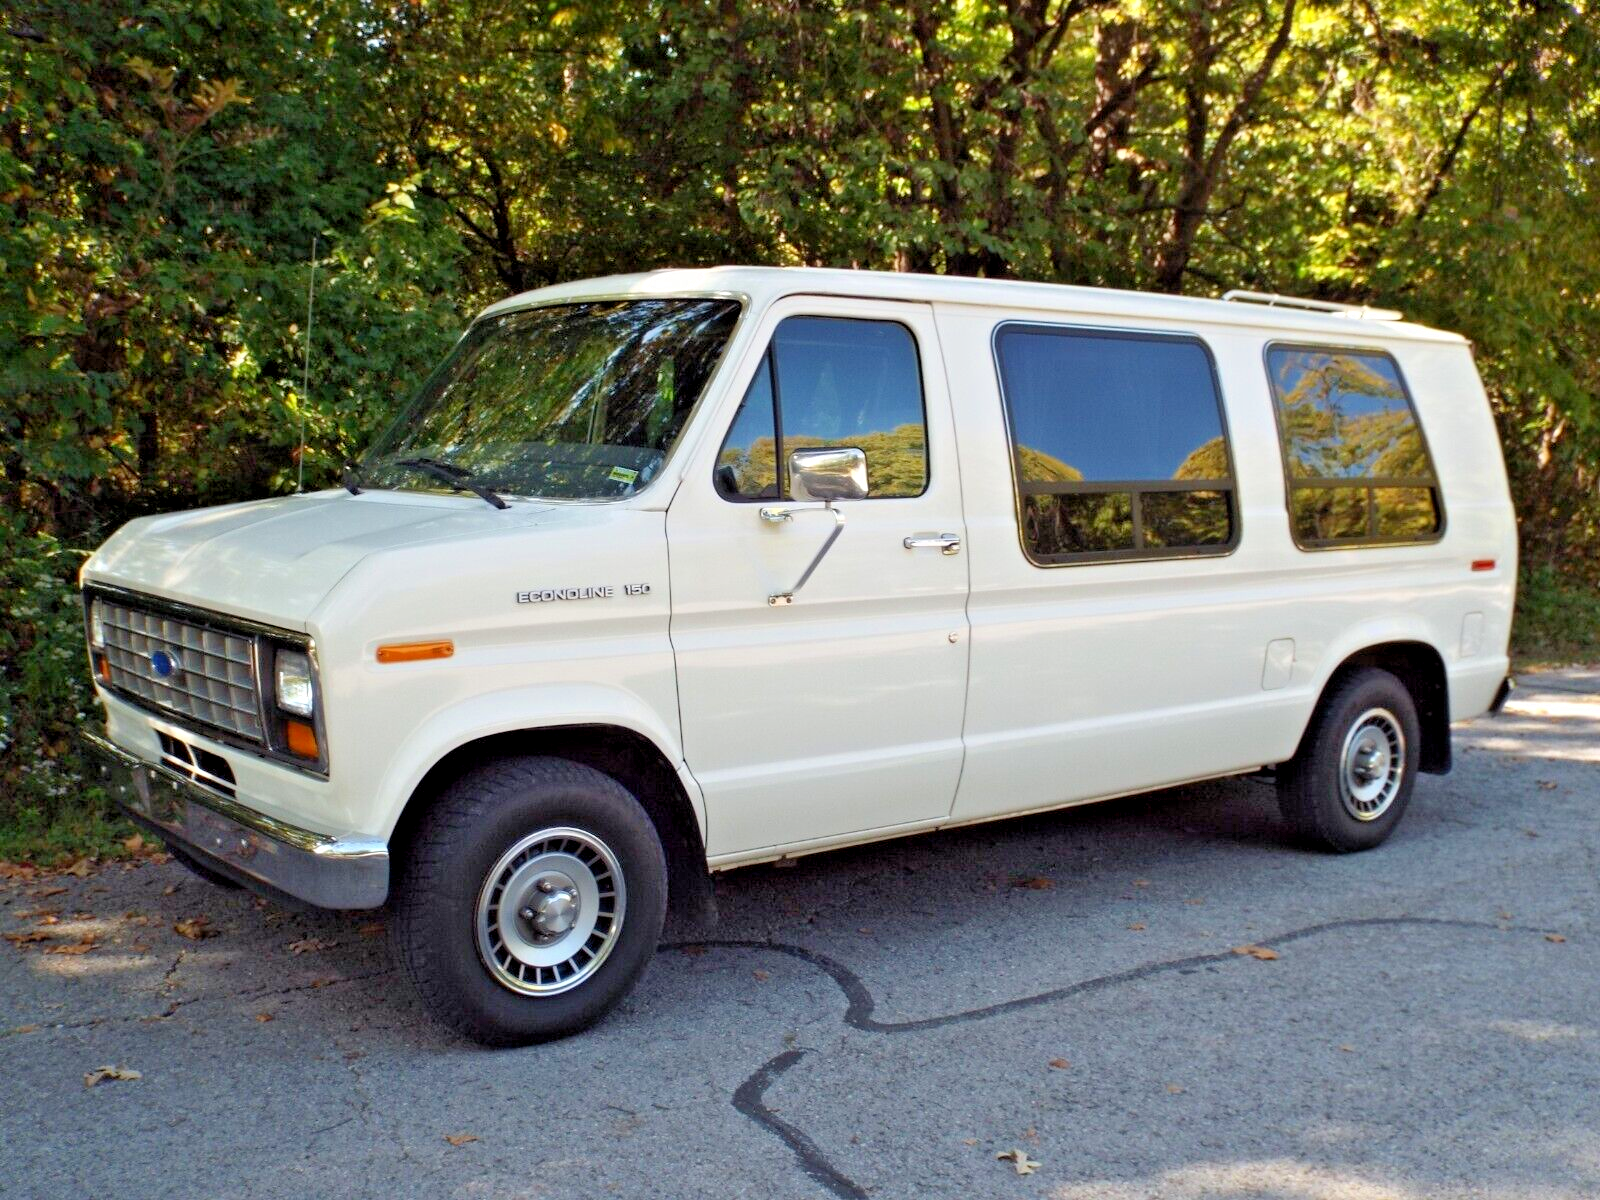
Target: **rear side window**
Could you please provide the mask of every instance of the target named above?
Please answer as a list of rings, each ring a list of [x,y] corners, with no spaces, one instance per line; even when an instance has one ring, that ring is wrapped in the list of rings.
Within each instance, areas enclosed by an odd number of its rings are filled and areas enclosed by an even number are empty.
[[[1266,359],[1284,451],[1291,528],[1297,544],[1306,549],[1433,540],[1441,534],[1443,515],[1435,471],[1413,406],[1396,362],[1384,353],[1344,349],[1277,345],[1267,349]]]
[[[1207,348],[1196,338],[1077,330],[1048,326],[1006,325],[995,336],[996,355],[1013,448],[1022,544],[1027,557],[1040,565],[1224,553],[1237,543],[1237,525],[1234,476],[1215,373]]]
[[[867,458],[869,498],[912,497],[925,491],[928,474],[926,423],[917,345],[909,330],[896,322],[797,316],[780,323],[731,427],[717,459],[716,486],[724,497],[734,501],[788,498],[787,459],[794,450],[840,446],[860,448]]]

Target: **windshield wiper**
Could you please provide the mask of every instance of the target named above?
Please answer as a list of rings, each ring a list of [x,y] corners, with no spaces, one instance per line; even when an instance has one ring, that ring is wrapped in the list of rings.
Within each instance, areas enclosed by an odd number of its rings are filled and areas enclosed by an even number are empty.
[[[505,500],[490,488],[472,480],[470,471],[455,464],[427,457],[412,457],[395,460],[395,465],[419,470],[458,491],[464,490],[475,494],[497,509],[503,510],[509,507]]]

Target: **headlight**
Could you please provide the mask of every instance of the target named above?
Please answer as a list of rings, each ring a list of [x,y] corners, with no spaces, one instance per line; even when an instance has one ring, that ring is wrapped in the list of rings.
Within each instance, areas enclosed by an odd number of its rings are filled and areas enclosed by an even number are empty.
[[[89,633],[90,641],[92,649],[103,649],[105,645],[105,633],[103,607],[100,601],[96,599],[91,601],[89,613]]]
[[[312,670],[308,655],[299,651],[277,650],[275,657],[275,697],[278,707],[287,712],[306,717],[313,715],[315,704],[315,691]]]

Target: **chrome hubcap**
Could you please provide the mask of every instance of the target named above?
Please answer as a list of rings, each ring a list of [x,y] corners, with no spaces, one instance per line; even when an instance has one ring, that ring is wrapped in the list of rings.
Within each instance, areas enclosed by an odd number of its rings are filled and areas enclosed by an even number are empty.
[[[597,971],[614,946],[624,918],[626,893],[620,865],[610,848],[596,835],[570,827],[544,829],[518,841],[489,870],[480,888],[476,912],[476,936],[480,957],[497,981],[515,992],[532,995],[552,995],[576,987]]]
[[[1399,792],[1406,764],[1406,745],[1403,730],[1398,719],[1388,709],[1374,708],[1362,714],[1353,724],[1345,739],[1341,759],[1340,783],[1341,799],[1346,810],[1356,820],[1366,822],[1379,818],[1389,809]]]

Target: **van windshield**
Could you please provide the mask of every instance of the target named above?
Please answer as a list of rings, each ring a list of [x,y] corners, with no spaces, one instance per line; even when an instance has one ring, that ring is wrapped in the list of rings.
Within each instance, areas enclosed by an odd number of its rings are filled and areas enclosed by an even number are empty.
[[[729,300],[662,299],[579,303],[513,311],[475,323],[359,464],[363,483],[369,487],[435,489],[455,479],[497,492],[560,499],[620,498],[646,486],[659,470],[717,362],[739,314],[739,304]]]

